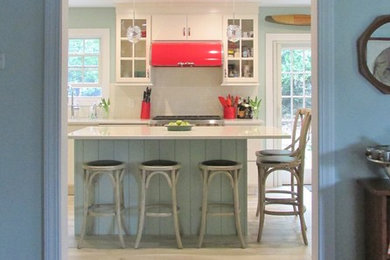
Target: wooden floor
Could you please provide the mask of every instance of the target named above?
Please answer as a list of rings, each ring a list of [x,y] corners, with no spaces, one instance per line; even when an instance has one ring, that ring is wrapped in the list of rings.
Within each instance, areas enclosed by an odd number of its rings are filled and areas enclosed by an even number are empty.
[[[240,259],[249,260],[253,259],[260,260],[307,260],[311,259],[311,193],[305,189],[305,204],[307,209],[305,217],[307,223],[308,231],[309,246],[305,246],[302,241],[300,231],[299,218],[292,216],[274,216],[266,215],[264,227],[263,236],[261,243],[256,243],[258,224],[258,220],[255,216],[257,196],[248,196],[248,224],[247,249],[240,249],[238,238],[234,236],[229,237],[205,236],[204,248],[200,249],[196,248],[197,240],[197,236],[189,237],[183,237],[183,243],[184,249],[175,249],[176,245],[174,237],[150,237],[144,236],[141,242],[141,248],[137,250],[133,249],[135,237],[130,237],[125,240],[128,248],[124,249],[119,249],[119,242],[117,236],[87,236],[82,249],[76,249],[76,240],[74,234],[74,221],[73,196],[69,196],[68,207],[68,211],[69,223],[68,227],[69,241],[68,259],[73,260],[87,259],[96,260],[113,260],[138,259],[147,260],[151,259],[172,260],[186,259],[193,260],[213,259],[234,260]],[[276,209],[282,209],[281,205],[273,208]]]

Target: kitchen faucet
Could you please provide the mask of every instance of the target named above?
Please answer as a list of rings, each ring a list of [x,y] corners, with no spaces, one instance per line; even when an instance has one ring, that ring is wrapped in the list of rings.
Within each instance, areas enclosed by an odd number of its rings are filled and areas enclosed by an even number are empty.
[[[71,95],[71,118],[74,118],[75,112],[74,114],[75,110],[77,110],[80,108],[77,106],[75,106],[74,101],[74,90],[73,88],[69,83],[68,88],[68,92],[70,89]]]

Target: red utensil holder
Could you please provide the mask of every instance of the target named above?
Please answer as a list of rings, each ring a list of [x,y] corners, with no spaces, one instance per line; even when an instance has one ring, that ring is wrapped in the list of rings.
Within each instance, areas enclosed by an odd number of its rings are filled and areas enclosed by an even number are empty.
[[[140,114],[141,119],[150,119],[150,102],[146,102],[144,101],[142,102],[141,111],[141,116]]]
[[[235,119],[236,117],[236,112],[235,107],[224,107],[224,119]]]

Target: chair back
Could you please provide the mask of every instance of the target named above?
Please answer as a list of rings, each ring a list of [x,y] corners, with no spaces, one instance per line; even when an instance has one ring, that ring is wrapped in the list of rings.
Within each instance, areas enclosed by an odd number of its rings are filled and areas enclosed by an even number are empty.
[[[308,139],[308,135],[310,127],[311,119],[311,110],[306,108],[302,108],[297,110],[296,115],[294,120],[292,136],[292,142],[290,146],[286,147],[286,149],[291,149],[292,153],[292,155],[301,158],[303,157]]]

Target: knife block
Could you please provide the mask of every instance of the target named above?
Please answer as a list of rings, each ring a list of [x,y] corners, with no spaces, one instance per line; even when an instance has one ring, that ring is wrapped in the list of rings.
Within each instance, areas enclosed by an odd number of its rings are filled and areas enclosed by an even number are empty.
[[[141,113],[140,118],[143,119],[150,119],[150,102],[148,102],[142,101],[141,109]]]

